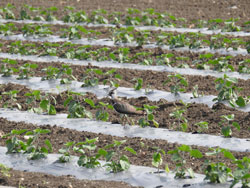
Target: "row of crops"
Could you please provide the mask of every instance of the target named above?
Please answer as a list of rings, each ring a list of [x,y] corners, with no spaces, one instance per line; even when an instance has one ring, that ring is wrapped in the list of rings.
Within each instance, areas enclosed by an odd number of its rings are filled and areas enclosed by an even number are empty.
[[[250,48],[249,21],[237,26],[237,19],[224,20],[218,19],[206,21],[199,20],[191,23],[184,19],[175,17],[166,13],[159,13],[151,9],[140,11],[136,9],[129,9],[125,15],[118,12],[111,13],[104,10],[97,10],[87,15],[84,11],[77,11],[72,7],[64,7],[64,17],[56,17],[58,8],[52,7],[45,9],[24,5],[19,13],[13,5],[9,4],[0,9],[0,37],[1,86],[0,115],[2,124],[9,123],[11,128],[2,127],[0,144],[1,172],[8,175],[8,167],[20,170],[27,170],[58,175],[73,175],[80,179],[106,179],[126,182],[132,185],[149,187],[156,186],[209,186],[208,182],[213,183],[220,183],[219,187],[250,187],[250,178],[249,139],[250,110],[249,81],[250,65],[249,52]],[[118,88],[118,95],[122,100],[134,105],[146,114],[127,117],[127,125],[123,128],[121,118],[112,105],[108,92],[113,87]],[[74,131],[74,136],[69,136],[70,131]]]

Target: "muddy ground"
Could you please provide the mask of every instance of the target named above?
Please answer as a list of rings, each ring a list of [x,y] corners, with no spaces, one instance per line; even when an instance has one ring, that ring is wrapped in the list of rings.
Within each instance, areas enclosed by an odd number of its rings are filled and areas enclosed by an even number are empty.
[[[155,120],[159,123],[159,127],[168,129],[173,130],[182,130],[178,123],[178,119],[170,116],[170,114],[177,109],[183,109],[187,112],[183,112],[183,116],[188,120],[188,125],[187,132],[191,132],[196,134],[200,129],[199,127],[195,125],[197,122],[204,121],[208,122],[208,129],[204,130],[203,133],[217,135],[221,135],[221,128],[223,127],[220,123],[222,119],[221,116],[226,115],[234,114],[235,116],[234,121],[238,122],[240,126],[240,130],[238,130],[232,126],[232,136],[242,138],[249,138],[249,127],[250,119],[249,117],[250,113],[239,111],[221,104],[214,105],[212,109],[205,104],[201,104],[191,103],[187,108],[179,102],[169,102],[163,99],[157,102],[152,102],[146,97],[142,97],[138,98],[134,98],[126,99],[121,99],[137,107],[143,107],[144,104],[157,106],[158,108],[154,110]],[[34,103],[29,104],[26,102],[28,97],[24,96],[26,92],[30,93],[33,91],[24,86],[12,84],[8,84],[6,85],[1,85],[0,92],[2,95],[2,99],[0,103],[0,107],[10,107],[17,108],[16,102],[21,105],[21,110],[26,111],[34,107],[39,107],[40,101],[38,100]],[[98,108],[92,108],[88,103],[83,102],[85,97],[86,98],[93,100],[96,106],[101,101],[109,104],[113,104],[109,98],[99,99],[93,94],[89,93],[81,97],[78,97],[78,99],[85,108],[92,113],[94,118]],[[57,113],[68,113],[68,109],[64,105],[64,101],[69,97],[68,92],[64,92],[54,96],[57,102],[55,106]],[[114,110],[106,108],[105,110],[109,113],[109,121],[113,123],[122,123],[121,120],[120,115]],[[19,92],[13,101],[12,99],[11,101],[10,96],[2,93],[11,91],[12,90],[18,90]],[[131,116],[130,125],[133,120],[135,124],[139,124],[138,122],[140,118],[145,118],[144,115],[139,115],[135,116]],[[45,94],[41,92],[41,96],[45,96]],[[150,126],[154,126],[152,122],[150,122]],[[77,99],[74,94],[73,96],[77,101]],[[44,98],[52,98],[48,96]],[[54,104],[52,99],[51,101],[53,105]]]

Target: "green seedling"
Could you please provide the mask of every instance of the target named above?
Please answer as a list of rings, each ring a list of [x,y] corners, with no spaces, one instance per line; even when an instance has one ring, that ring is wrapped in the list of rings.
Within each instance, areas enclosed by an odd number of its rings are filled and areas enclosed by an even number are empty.
[[[8,77],[12,75],[13,73],[18,72],[18,69],[11,67],[9,66],[16,65],[17,63],[17,61],[9,59],[3,59],[1,63],[2,64],[1,67],[1,73],[3,77]]]
[[[190,104],[181,103],[184,104],[184,108],[176,107],[174,111],[168,115],[170,115],[170,117],[173,117],[177,119],[178,121],[177,126],[177,130],[180,130],[184,132],[188,129],[188,121],[184,116],[184,115],[186,112],[189,105]],[[176,122],[175,123],[174,121],[173,126],[175,126]]]
[[[64,8],[67,13],[66,14],[63,18],[64,23],[65,22],[78,23],[83,22],[87,22],[88,18],[85,12],[83,11],[75,12],[75,8],[70,6],[67,6]]]
[[[112,109],[113,111],[113,106],[107,103],[99,102],[99,105],[96,107],[99,109],[96,113],[96,119],[99,120],[104,121],[108,121],[109,117],[109,114],[106,109]]]
[[[20,104],[16,102],[17,100],[17,94],[20,92],[17,90],[10,90],[12,91],[4,92],[1,94],[6,95],[10,98],[9,99],[4,105],[4,108],[12,108],[16,106],[17,106],[17,107],[20,111],[22,108],[21,104]]]
[[[186,90],[187,89],[181,87],[186,87],[188,86],[188,82],[187,82],[186,78],[179,74],[174,74],[176,75],[168,75],[168,80],[167,80],[162,84],[164,85],[170,82],[171,82],[171,87],[170,85],[171,93],[175,93],[173,94],[177,95],[180,93],[178,92],[185,92]]]
[[[115,75],[116,71],[115,69],[112,69],[108,71],[103,74],[103,75],[107,78],[103,80],[103,84],[105,85],[109,84],[110,87],[114,87],[118,88],[119,86],[118,82],[120,81],[118,80],[122,80],[122,76],[120,74],[116,74]]]
[[[206,167],[204,170],[205,176],[204,180],[208,180],[212,183],[223,183],[227,182],[228,177],[233,177],[230,167],[229,169],[225,164],[221,162],[215,163],[210,163],[208,160],[206,163]],[[235,159],[231,152],[230,152],[227,150],[219,148],[213,149],[215,148],[209,148],[213,151],[211,152],[206,153],[207,156],[211,156],[215,155],[218,161],[220,161],[219,159],[219,155],[220,153],[224,154],[224,157],[226,157],[230,159]]]
[[[83,83],[81,87],[91,87],[95,86],[99,84],[99,80],[96,75],[102,75],[104,74],[102,70],[98,69],[87,69],[85,72],[85,76],[84,74],[82,81],[83,79]]]
[[[33,64],[25,63],[24,65],[19,68],[19,77],[18,75],[17,79],[29,79],[33,74],[34,76],[34,72],[32,70],[39,68],[38,67],[38,65],[37,64]]]
[[[17,30],[16,26],[12,23],[8,23],[4,24],[5,23],[0,23],[0,34],[3,34],[5,36],[12,35],[14,30],[15,32]]]
[[[196,132],[200,133],[203,133],[208,130],[208,122],[202,121],[199,122],[194,124],[198,127],[198,131]]]
[[[54,105],[52,105],[52,101],[51,103],[52,100],[55,105],[57,104],[56,99],[52,96],[48,97],[44,98],[46,99],[41,100],[40,104],[40,108],[44,111],[49,115],[56,115],[56,109]],[[40,111],[39,109],[38,111]]]
[[[131,43],[134,39],[135,38],[133,33],[134,31],[134,27],[130,27],[132,26],[125,28],[112,28],[112,38],[111,38],[114,43],[116,44],[127,43]]]
[[[243,61],[239,62],[239,66],[238,71],[240,73],[250,74],[250,59],[246,59]]]
[[[6,166],[0,163],[0,174],[1,174],[6,177],[10,177],[10,168],[9,168]]]
[[[165,155],[165,151],[159,148],[152,148],[156,150],[157,151],[153,153],[152,164],[153,166],[157,168],[157,173],[160,173],[160,169],[159,169],[162,164],[163,161],[162,156],[163,155]]]
[[[77,162],[79,166],[82,166],[88,168],[94,168],[102,165],[100,163],[98,160],[99,159],[101,155],[99,154],[94,155],[93,152],[94,151],[95,151],[97,147],[95,143],[96,142],[98,142],[98,136],[97,138],[91,139],[85,138],[87,139],[83,142],[76,143],[73,149],[76,152],[80,153],[81,155],[78,160]]]
[[[47,154],[52,151],[52,146],[49,140],[47,138],[44,142],[45,146],[40,147],[39,139],[40,135],[49,133],[51,132],[47,129],[39,129],[39,128],[32,131],[27,131],[26,129],[20,130],[13,130],[8,134],[3,137],[6,138],[10,136],[12,137],[6,141],[7,152],[8,154],[13,153],[18,153],[22,152],[25,154],[29,154],[28,159],[33,160],[44,158],[46,158]],[[17,136],[23,135],[21,134],[24,134],[24,139],[28,140],[26,142],[18,139]]]
[[[225,115],[221,116],[220,126],[222,126],[222,127],[221,131],[225,138],[226,137],[231,137],[232,135],[232,129],[231,131],[232,126],[236,128],[239,132],[240,128],[240,125],[236,122],[232,122],[234,119],[234,114],[230,114],[232,115]]]
[[[89,17],[88,22],[90,22],[96,24],[108,24],[108,20],[104,17],[107,13],[107,11],[103,9],[97,9],[99,10],[92,11],[91,15]]]
[[[144,110],[146,112],[145,117],[144,117],[140,119],[139,120],[138,124],[142,127],[145,127],[151,125],[151,123],[157,128],[159,127],[159,123],[155,120],[153,113],[154,113],[154,109],[156,109],[159,107],[155,106],[150,106],[145,104],[142,106],[144,107],[138,110]]]
[[[248,157],[243,157],[241,160],[237,159],[235,159],[233,163],[235,163],[237,165],[237,169],[233,172],[233,175],[234,179],[230,187],[231,188],[235,186],[236,184],[240,182],[242,184],[242,188],[245,188],[250,187],[250,176],[249,172],[250,166],[250,158]]]
[[[24,95],[28,98],[26,98],[26,102],[27,104],[32,106],[33,107],[28,110],[31,112],[32,112],[40,114],[44,111],[40,108],[36,107],[37,105],[37,101],[40,101],[41,97],[40,91],[39,90],[35,90],[33,91],[31,92],[33,93],[27,93]]]
[[[143,84],[143,79],[142,78],[138,78],[136,79],[137,81],[134,86],[135,91],[136,90],[140,90],[142,88]]]
[[[109,56],[112,59],[110,60],[116,61],[120,63],[128,63],[130,60],[129,56],[130,52],[130,49],[128,48],[119,48],[118,50],[110,53]],[[116,54],[118,55],[115,55]]]
[[[130,166],[129,158],[125,155],[121,155],[121,148],[120,150],[121,145],[125,143],[126,141],[127,140],[117,141],[115,140],[113,144],[110,144],[104,147],[104,149],[100,149],[99,148],[98,153],[105,158],[106,162],[107,163],[103,166],[107,168],[107,170],[113,173],[117,173],[123,171],[128,170]],[[127,151],[135,155],[137,155],[136,151],[129,147],[124,147],[123,150]]]
[[[73,81],[77,80],[72,74],[72,70],[69,65],[62,65],[62,66],[59,70],[57,74],[57,78],[61,78],[60,83],[63,84],[69,84]]]
[[[52,34],[53,34],[49,25],[41,25],[29,24],[25,24],[21,29],[22,32],[24,36],[33,36],[46,37],[51,35]]]
[[[45,16],[45,20],[48,21],[55,21],[58,19],[52,14],[58,10],[58,8],[56,7],[48,7],[50,8],[46,8],[40,12],[40,14]]]
[[[168,152],[166,153],[171,155],[171,161],[173,161],[174,162],[176,166],[175,171],[175,178],[186,179],[186,174],[190,175],[187,177],[191,178],[194,178],[194,173],[192,169],[193,168],[187,168],[186,165],[188,156],[189,157],[193,157],[199,159],[203,157],[203,154],[197,149],[193,149],[189,146],[185,145],[183,145],[177,148],[178,149],[168,151]]]
[[[198,89],[199,91],[198,85],[196,85],[193,87],[192,94],[194,98],[198,98],[204,96],[203,92],[202,94],[199,94]]]
[[[48,66],[48,67],[41,70],[46,72],[46,76],[44,76],[42,77],[42,81],[47,80],[49,80],[56,79],[59,72],[59,69],[51,66]]]
[[[79,101],[85,101],[82,98],[83,94],[74,92],[69,92],[68,97],[64,102],[64,107],[68,107],[69,114],[68,114],[67,118],[88,118],[92,119],[92,115],[91,112],[87,111],[84,106],[82,102]],[[73,96],[74,94],[74,98]]]
[[[15,19],[15,14],[13,13],[13,9],[17,8],[13,5],[9,3],[8,3],[6,7],[2,8],[0,8],[0,13],[3,13],[3,18],[6,19]]]

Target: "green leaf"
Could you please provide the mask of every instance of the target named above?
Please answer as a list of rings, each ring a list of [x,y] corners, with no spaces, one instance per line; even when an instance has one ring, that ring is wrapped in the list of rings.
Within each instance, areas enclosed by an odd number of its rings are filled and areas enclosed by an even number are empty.
[[[224,153],[224,157],[225,157],[234,161],[236,160],[236,159],[232,153],[230,151],[226,150],[222,153]]]
[[[197,149],[192,149],[190,152],[190,156],[197,158],[202,158],[203,156],[203,154]]]
[[[43,142],[48,146],[50,152],[52,152],[53,151],[51,142],[47,139]]]
[[[135,150],[134,149],[129,147],[125,147],[124,149],[135,155],[137,154]]]
[[[183,146],[178,147],[178,150],[188,152],[190,152],[191,149],[190,146],[186,145],[181,145]]]
[[[240,130],[240,125],[236,122],[232,122],[232,125],[239,130]]]
[[[237,101],[236,99],[236,104],[240,107],[245,107],[246,106],[246,102],[243,97],[239,96],[241,97],[238,97]]]
[[[86,103],[88,103],[91,107],[95,108],[95,104],[94,104],[93,100],[86,98],[84,99]]]
[[[170,170],[167,163],[165,166],[165,169],[166,173],[170,173]]]

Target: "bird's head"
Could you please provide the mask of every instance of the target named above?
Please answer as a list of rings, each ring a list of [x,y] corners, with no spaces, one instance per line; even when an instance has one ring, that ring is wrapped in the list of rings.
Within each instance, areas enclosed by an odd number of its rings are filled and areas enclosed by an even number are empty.
[[[110,89],[108,93],[108,97],[112,98],[112,99],[116,97],[117,92],[117,88],[115,87],[114,87]]]

